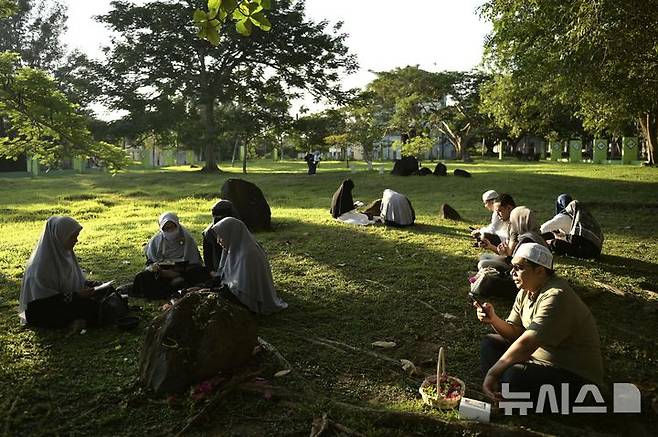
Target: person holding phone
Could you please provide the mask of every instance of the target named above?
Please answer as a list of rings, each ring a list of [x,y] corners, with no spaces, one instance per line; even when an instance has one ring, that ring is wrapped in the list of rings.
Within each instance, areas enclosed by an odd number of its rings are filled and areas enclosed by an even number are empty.
[[[201,257],[195,241],[191,235],[180,223],[177,215],[172,212],[166,212],[161,215],[158,221],[160,230],[149,241],[145,247],[146,263],[146,268],[135,276],[130,294],[137,297],[143,297],[151,299],[167,299],[175,291],[203,283],[209,279],[208,273],[202,265]]]
[[[540,387],[544,384],[552,384],[560,399],[561,383],[568,383],[571,394],[576,395],[583,384],[602,384],[603,369],[598,332],[593,315],[567,282],[554,274],[552,265],[553,257],[548,247],[535,243],[525,243],[518,248],[512,260],[512,277],[519,290],[508,318],[503,320],[496,314],[493,304],[474,302],[478,319],[483,323],[491,326],[496,332],[483,338],[481,345],[480,358],[481,369],[484,379],[482,387],[484,394],[494,400],[501,400],[500,383],[508,383],[510,392],[529,392],[532,400],[537,398]]]

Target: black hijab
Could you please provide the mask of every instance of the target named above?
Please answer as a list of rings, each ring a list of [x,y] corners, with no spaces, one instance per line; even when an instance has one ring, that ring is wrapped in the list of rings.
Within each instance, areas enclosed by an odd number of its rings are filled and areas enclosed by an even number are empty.
[[[352,191],[354,187],[354,182],[348,178],[343,181],[337,191],[333,194],[330,211],[332,217],[336,218],[345,213],[354,209],[354,203],[352,195]]]

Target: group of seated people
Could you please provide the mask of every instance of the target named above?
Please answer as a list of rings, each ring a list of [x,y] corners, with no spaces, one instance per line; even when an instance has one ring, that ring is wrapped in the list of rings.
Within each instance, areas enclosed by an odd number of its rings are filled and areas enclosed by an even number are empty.
[[[362,203],[354,201],[352,191],[355,186],[354,182],[349,178],[344,180],[333,195],[331,201],[330,212],[333,218],[347,223],[364,225],[378,222],[382,222],[389,226],[402,227],[410,226],[414,224],[416,218],[414,210],[410,200],[404,195],[390,189],[385,189],[381,198],[373,201],[363,209],[363,213],[356,210]]]
[[[568,283],[554,273],[553,254],[564,254],[584,258],[595,258],[600,255],[604,238],[600,227],[590,212],[578,201],[565,194],[559,195],[554,216],[540,227],[533,212],[527,207],[517,206],[511,196],[490,190],[484,193],[482,198],[485,208],[493,212],[490,224],[471,233],[479,242],[479,246],[494,252],[480,257],[478,269],[494,268],[500,271],[507,271],[517,290],[512,309],[506,319],[499,318],[493,306],[475,293],[472,297],[478,320],[491,326],[495,332],[486,336],[481,343],[480,358],[481,369],[484,379],[482,387],[484,394],[494,400],[502,400],[501,384],[507,384],[508,392],[530,393],[531,400],[537,401],[542,384],[552,385],[560,400],[565,386],[571,403],[584,385],[591,384],[601,387],[603,382],[603,367],[598,333],[595,320],[590,310]]]
[[[148,242],[145,248],[146,268],[135,276],[132,286],[128,287],[129,295],[151,299],[169,299],[176,291],[199,287],[215,291],[259,314],[269,314],[287,307],[286,303],[278,297],[274,287],[271,269],[266,253],[241,220],[231,202],[223,199],[212,208],[213,222],[203,233],[204,264],[194,239],[181,223],[175,213],[165,212],[158,220],[159,230]],[[94,293],[92,282],[87,281],[73,250],[82,226],[72,217],[51,216],[47,221],[43,232],[27,263],[21,287],[19,302],[19,315],[22,323],[37,327],[60,328],[73,324],[77,326],[93,326],[99,323],[99,298]]]
[[[492,212],[491,222],[485,227],[472,231],[481,247],[491,250],[494,254],[481,257],[479,266],[507,270],[518,291],[509,316],[504,320],[497,315],[492,304],[474,297],[473,302],[479,321],[491,326],[496,333],[487,335],[481,343],[480,362],[484,377],[483,392],[495,401],[501,399],[500,383],[508,383],[510,392],[528,392],[536,399],[542,384],[551,384],[560,392],[563,383],[569,383],[572,396],[585,384],[602,385],[603,369],[598,334],[593,314],[568,284],[554,273],[552,252],[590,258],[600,255],[603,239],[600,227],[589,211],[566,194],[558,198],[555,217],[539,226],[534,213],[527,207],[517,206],[511,196],[490,190],[483,194],[484,207]],[[180,222],[176,213],[166,212],[158,220],[158,231],[145,246],[146,268],[134,277],[131,295],[154,299],[168,298],[178,290],[199,286],[216,290],[255,313],[270,314],[288,306],[275,292],[268,256],[243,222],[231,202],[222,199],[212,209],[213,222],[203,231],[203,260],[193,237]],[[42,234],[28,262],[21,287],[19,312],[23,322],[33,326],[59,328],[80,321],[89,326],[99,323],[99,303],[93,294],[93,283],[87,281],[73,250],[82,227],[74,218],[54,216],[47,220]],[[373,202],[367,213],[395,226],[407,226],[414,223],[415,215],[411,202],[403,195],[387,189],[380,200]],[[330,211],[335,219],[356,210],[352,194],[354,182],[346,178],[333,196]]]

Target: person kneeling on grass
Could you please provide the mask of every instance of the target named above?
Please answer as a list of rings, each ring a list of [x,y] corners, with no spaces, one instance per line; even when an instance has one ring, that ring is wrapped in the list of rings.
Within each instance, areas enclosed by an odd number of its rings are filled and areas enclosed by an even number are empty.
[[[221,220],[211,228],[217,236],[217,242],[223,247],[222,260],[218,270],[220,281],[230,292],[229,298],[234,298],[253,312],[266,315],[288,307],[287,303],[278,297],[274,287],[270,264],[264,251],[249,231],[243,222],[235,218],[228,217]]]
[[[488,225],[479,229],[472,229],[471,236],[478,239],[480,247],[486,247],[489,242],[493,247],[497,247],[500,244],[507,241],[508,237],[508,225],[499,216],[494,207],[495,203],[499,197],[499,194],[493,190],[487,190],[482,196],[483,206],[492,213],[491,220]]]
[[[410,200],[404,195],[389,189],[385,189],[383,193],[381,207],[381,217],[386,225],[398,227],[404,227],[413,225],[416,218],[414,210]]]
[[[145,254],[147,259],[145,270],[137,274],[133,282],[132,295],[152,299],[162,299],[169,298],[175,291],[200,284],[208,280],[209,276],[202,264],[196,242],[190,234],[179,222],[178,216],[170,211],[161,215],[159,219],[160,231],[150,239],[145,249]]]
[[[493,400],[501,400],[500,383],[508,383],[510,392],[530,392],[532,400],[537,400],[540,387],[544,384],[551,384],[556,391],[557,398],[561,400],[561,383],[569,383],[569,394],[576,396],[583,384],[602,384],[603,369],[598,333],[595,320],[591,312],[566,281],[557,277],[552,270],[553,255],[546,247],[535,243],[527,243],[520,246],[512,260],[512,277],[519,290],[511,311],[506,321],[497,316],[491,303],[474,303],[479,321],[490,325],[498,334],[489,334],[482,340],[480,356],[481,370],[484,376],[483,392]]]
[[[577,200],[572,200],[568,194],[561,194],[558,198],[556,205],[556,215],[541,226],[541,233],[548,243],[550,249],[557,254],[568,255],[580,258],[598,258],[601,254],[604,236],[599,224],[590,212]]]
[[[53,216],[47,220],[42,234],[28,261],[22,282],[19,303],[19,316],[22,323],[37,327],[60,328],[73,325],[77,328],[96,325],[99,320],[99,302],[93,299],[93,283],[87,281],[73,250],[82,227],[74,218],[62,216]]]

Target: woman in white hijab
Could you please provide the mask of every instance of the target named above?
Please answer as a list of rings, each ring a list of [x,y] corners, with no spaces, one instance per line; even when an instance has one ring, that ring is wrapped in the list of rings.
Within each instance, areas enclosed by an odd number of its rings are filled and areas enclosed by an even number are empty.
[[[146,260],[146,268],[134,278],[131,295],[153,299],[162,299],[169,298],[173,292],[205,282],[209,277],[202,265],[201,258],[195,241],[190,234],[180,223],[177,214],[170,212],[166,212],[161,215],[158,221],[160,230],[149,241],[145,249]]]
[[[85,324],[93,325],[98,322],[99,310],[99,303],[91,298],[93,289],[85,286],[85,276],[79,265],[73,250],[82,227],[76,220],[70,217],[55,216],[48,218],[43,232],[28,261],[22,283],[19,301],[19,314],[21,322],[33,326],[56,328],[65,327],[75,321],[81,326]]]
[[[288,304],[278,297],[274,287],[270,265],[264,251],[251,234],[243,222],[235,218],[228,217],[221,220],[211,228],[217,236],[218,242],[223,248],[222,260],[219,269],[221,281],[240,302],[253,312],[267,315],[279,310],[287,308]]]
[[[381,216],[386,225],[402,227],[413,225],[415,221],[415,212],[408,198],[405,196],[390,189],[385,189],[383,193],[381,208]]]

